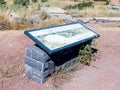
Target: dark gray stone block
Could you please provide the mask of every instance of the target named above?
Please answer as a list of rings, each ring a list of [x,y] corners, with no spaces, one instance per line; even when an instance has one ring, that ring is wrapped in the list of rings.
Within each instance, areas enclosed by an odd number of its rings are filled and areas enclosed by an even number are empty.
[[[41,63],[41,62],[34,59],[26,56],[25,59],[25,64],[31,65],[30,66],[35,68],[41,71],[44,71],[49,69],[54,68],[54,62],[52,60],[48,61],[45,63]]]
[[[26,56],[25,59],[25,64],[28,64],[29,66],[37,68],[39,70],[43,71],[44,70],[43,66],[44,64],[37,61],[31,58]]]
[[[70,60],[72,65],[73,64],[76,62],[77,58],[73,58],[74,59]]]
[[[61,69],[63,70],[63,69],[68,67],[75,63],[77,59],[78,58],[74,58],[69,61],[61,65]]]
[[[61,70],[61,64],[60,66],[56,66],[55,64],[55,72],[57,72]]]
[[[69,67],[71,65],[71,61],[67,61],[69,62],[64,63],[61,68],[63,70],[65,68]]]
[[[26,48],[26,56],[31,57],[32,57],[32,50],[28,48]]]
[[[49,69],[43,72],[35,68],[32,68],[32,74],[37,76],[43,79],[49,76],[50,75],[54,72],[54,68]]]
[[[75,63],[79,61],[79,57],[75,57],[77,58],[74,58],[74,62],[72,63]]]
[[[38,60],[38,61],[42,61],[46,59],[46,57],[43,53],[33,50],[32,51],[32,58]]]
[[[48,69],[54,68],[54,63],[51,59],[50,61],[46,61],[48,62],[42,64],[43,71],[50,70]],[[38,64],[39,66],[39,63]]]
[[[75,53],[76,52],[68,51],[63,52],[65,53],[61,52],[59,55],[60,55],[59,57],[57,56],[58,54],[56,56],[54,59],[53,58],[51,57],[53,56],[48,56],[48,55],[45,51],[41,50],[38,46],[34,45],[30,45],[32,46],[28,46],[26,49],[25,64],[25,75],[29,78],[33,80],[38,82],[39,83],[44,83],[48,78],[51,74],[57,71],[59,71],[70,66],[70,65],[75,63],[75,61],[76,63],[78,59],[71,56],[72,57],[68,57],[71,55]],[[61,63],[58,60],[58,63],[52,61],[51,58],[52,58],[54,60],[55,59],[66,60],[65,62]],[[71,59],[72,58],[74,59]]]
[[[25,66],[25,72],[27,73],[31,73],[36,75],[42,78],[43,77],[49,76],[48,75],[53,73],[54,71],[54,66],[50,68],[48,68],[44,71],[42,71],[38,69],[27,64]]]
[[[40,70],[33,68],[32,69],[32,75],[35,75],[43,79],[48,75],[44,75],[44,72],[41,72]]]
[[[56,64],[55,66],[55,71],[59,71],[64,69],[68,67],[76,62],[77,58],[73,58],[75,59],[71,59],[71,60],[67,62],[62,64],[62,65],[57,66]]]
[[[54,63],[51,59],[48,63],[47,61],[47,68],[49,69],[54,68]]]
[[[35,81],[36,81],[41,84],[45,83],[48,79],[49,77],[44,78],[46,79],[42,79],[34,75],[31,76],[33,77],[29,78]]]
[[[33,80],[38,82],[39,83],[44,83],[54,71],[54,68],[49,69],[44,72],[41,71],[36,69],[36,68],[30,66],[26,64],[25,65],[25,75],[29,78]]]
[[[28,46],[26,50],[26,56],[28,56],[32,57],[32,58],[42,62],[43,63],[49,60],[50,58],[48,54],[44,51],[40,49],[40,48],[35,45],[30,45],[32,46]],[[29,52],[33,51],[32,52],[32,53]]]
[[[26,64],[25,65],[25,75],[30,78],[32,77],[32,67]]]

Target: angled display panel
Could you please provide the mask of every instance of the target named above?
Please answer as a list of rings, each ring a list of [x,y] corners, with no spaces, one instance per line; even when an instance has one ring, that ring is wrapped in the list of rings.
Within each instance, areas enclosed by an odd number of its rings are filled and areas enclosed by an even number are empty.
[[[25,34],[29,37],[35,42],[43,49],[48,53],[51,54],[64,49],[80,44],[91,40],[97,37],[99,37],[99,35],[95,32],[83,25],[83,24],[77,22],[75,23],[67,24],[58,26],[54,26],[45,28],[41,28],[32,30],[29,30],[25,31]]]

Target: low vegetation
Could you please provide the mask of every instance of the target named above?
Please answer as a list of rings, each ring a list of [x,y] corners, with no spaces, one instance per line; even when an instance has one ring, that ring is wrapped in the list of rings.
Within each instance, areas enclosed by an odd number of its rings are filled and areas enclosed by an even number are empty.
[[[74,74],[74,71],[78,69],[83,68],[84,65],[88,65],[89,66],[91,61],[92,61],[94,56],[95,56],[96,51],[97,53],[97,49],[93,48],[93,44],[90,43],[86,45],[82,45],[82,48],[81,46],[80,51],[76,62],[70,66],[61,71],[57,72],[54,74],[53,74],[52,78],[53,82],[53,86],[56,88],[60,88],[60,86],[64,83],[62,82],[66,82],[69,81],[72,74],[73,72]]]
[[[109,5],[110,1],[111,0],[93,0],[96,1],[104,1],[106,5]]]
[[[31,23],[27,21],[22,20],[18,21],[13,21],[15,22],[11,23],[7,20],[2,17],[0,17],[0,30],[23,30],[30,29],[41,28],[39,27],[43,28],[41,27],[46,27],[54,25],[64,24],[66,23],[62,20],[58,18],[59,19],[52,19],[49,21],[44,22],[42,21],[38,23],[34,24]],[[45,16],[42,18],[45,19]]]
[[[27,6],[29,4],[29,0],[14,0],[13,2],[14,4],[18,4],[19,5],[20,4],[24,6]]]
[[[78,3],[78,4],[71,6],[73,5],[69,5],[65,7],[66,11],[68,9],[79,9],[79,10],[89,7],[93,7],[93,3],[91,2],[87,2],[83,1],[82,3]]]
[[[23,74],[24,70],[24,64],[9,64],[7,65],[0,65],[0,81],[5,79],[13,77],[18,75]]]
[[[47,2],[49,0],[41,0],[41,2]]]

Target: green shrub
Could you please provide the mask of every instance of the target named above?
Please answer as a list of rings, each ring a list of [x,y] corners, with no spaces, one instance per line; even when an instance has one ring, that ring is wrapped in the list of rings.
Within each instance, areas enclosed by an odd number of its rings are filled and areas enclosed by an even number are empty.
[[[15,11],[20,11],[21,9],[25,10],[27,8],[25,6],[18,4],[14,4],[10,6],[10,10]]]
[[[37,7],[37,9],[40,10],[41,8],[41,6],[38,2]]]
[[[37,0],[32,0],[33,3],[37,3]]]
[[[14,0],[14,4],[21,4],[19,5],[27,6],[29,4],[29,0]]]
[[[49,0],[41,0],[41,2],[47,2]]]
[[[78,0],[73,0],[74,2],[78,2]]]
[[[8,8],[6,3],[5,0],[0,0],[0,10],[6,10]]]
[[[80,10],[87,7],[93,7],[93,3],[91,2],[87,2],[83,1],[82,3],[79,3],[73,6],[71,5],[65,7],[65,9],[79,9]]]
[[[8,8],[9,7],[5,4],[0,4],[0,10],[7,10]]]
[[[105,3],[105,5],[109,5],[110,1],[111,0],[93,0],[96,1],[104,1]]]
[[[87,65],[89,65],[91,60],[91,58],[93,54],[92,52],[93,52],[90,44],[87,45],[82,47],[81,48],[79,54],[79,61],[84,64]]]

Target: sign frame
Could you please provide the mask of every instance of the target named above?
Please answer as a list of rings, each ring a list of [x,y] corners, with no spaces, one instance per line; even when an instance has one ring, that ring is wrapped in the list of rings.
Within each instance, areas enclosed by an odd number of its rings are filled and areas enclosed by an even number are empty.
[[[75,23],[63,24],[65,25],[51,26],[43,28],[40,28],[29,30],[24,31],[24,35],[25,34],[30,38],[39,46],[44,50],[50,55],[59,51],[72,47],[86,42],[91,40],[100,36],[99,34],[98,34],[94,31],[87,27],[83,24],[79,22],[73,22]],[[62,27],[63,26],[72,25],[73,24],[80,24],[81,25],[88,30],[89,30],[96,34],[96,35],[82,40],[75,42],[72,43],[64,46],[62,47],[57,48],[53,50],[50,49],[39,40],[36,38],[34,38],[36,37],[32,35],[31,32],[35,31],[48,29],[53,28]]]

